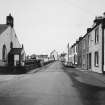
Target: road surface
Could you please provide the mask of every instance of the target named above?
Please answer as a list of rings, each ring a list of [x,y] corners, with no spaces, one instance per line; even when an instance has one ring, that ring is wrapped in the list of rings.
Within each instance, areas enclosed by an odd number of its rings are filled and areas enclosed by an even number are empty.
[[[46,68],[42,68],[39,72],[35,73],[34,72],[34,71],[28,74],[20,75],[19,75],[12,79],[4,81],[0,81],[0,105],[101,105],[101,104],[94,104],[94,102],[92,102],[96,99],[93,97],[93,99],[88,99],[90,98],[84,99],[87,97],[85,96],[90,94],[82,95],[81,97],[82,92],[79,86],[79,90],[78,87],[79,84],[75,82],[72,77],[65,72],[64,69],[63,65],[59,62],[58,61],[51,64],[47,67]],[[87,102],[84,103],[83,99]],[[93,93],[92,92],[90,89],[89,92]],[[105,105],[103,103],[102,105]],[[88,92],[88,90],[86,91]],[[84,96],[85,98],[83,98]]]

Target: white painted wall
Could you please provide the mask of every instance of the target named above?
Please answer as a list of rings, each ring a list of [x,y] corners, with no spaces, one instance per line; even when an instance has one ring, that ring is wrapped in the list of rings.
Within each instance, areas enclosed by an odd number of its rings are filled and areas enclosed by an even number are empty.
[[[99,43],[95,44],[95,30],[97,27],[95,29],[90,32],[90,36],[91,38],[89,46],[89,53],[93,54],[92,55],[92,62],[91,66],[92,66],[91,70],[99,73],[102,73],[102,67],[101,69],[102,65],[102,26],[101,23],[98,27],[99,27]],[[94,55],[95,51],[98,51],[99,53],[99,66],[97,67],[95,67],[94,62]]]
[[[18,37],[17,37],[14,29],[10,27],[10,32],[12,29],[12,39],[11,39],[13,43],[13,48],[21,48],[21,44],[19,42]],[[10,36],[11,38],[11,33]]]
[[[77,61],[75,61],[74,56],[75,56],[77,60],[77,55],[76,46],[78,45],[76,45],[71,48],[70,49],[71,53],[70,51],[69,57],[69,61],[73,64],[77,64]]]
[[[2,34],[1,32],[0,39],[0,65],[4,65],[7,63],[3,63],[2,60],[2,50],[4,43],[6,45],[7,51],[7,55],[10,51],[10,44],[12,40],[13,44],[13,48],[21,48],[21,46],[15,33],[14,29],[9,26],[8,27]],[[7,59],[8,59],[8,58],[7,57]]]

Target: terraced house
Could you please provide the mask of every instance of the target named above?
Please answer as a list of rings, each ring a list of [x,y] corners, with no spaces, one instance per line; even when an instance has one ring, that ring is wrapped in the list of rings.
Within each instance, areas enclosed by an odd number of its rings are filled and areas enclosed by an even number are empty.
[[[81,41],[82,43],[82,68],[84,69],[88,69],[88,34],[84,35],[84,36]]]
[[[78,61],[77,56],[77,44],[75,43],[71,46],[70,50],[69,54],[70,52],[70,56],[68,57],[70,57],[70,61],[68,62],[70,62],[74,65],[72,66],[77,66],[77,61],[78,63],[77,59]]]
[[[88,69],[96,72],[102,73],[104,70],[104,54],[105,56],[104,50],[104,46],[105,46],[103,42],[104,42],[104,39],[103,38],[105,34],[104,33],[105,28],[104,25],[105,21],[104,17],[96,17],[94,21],[93,27],[89,29],[91,30],[88,32],[89,47],[88,58],[89,62],[88,60]]]
[[[87,29],[87,33],[77,41],[76,40],[77,47],[78,45],[77,53],[78,61],[78,65],[77,63],[78,67],[79,67],[83,69],[94,71],[100,73],[104,73],[105,69],[105,14],[102,16],[96,17],[94,20],[92,27]]]

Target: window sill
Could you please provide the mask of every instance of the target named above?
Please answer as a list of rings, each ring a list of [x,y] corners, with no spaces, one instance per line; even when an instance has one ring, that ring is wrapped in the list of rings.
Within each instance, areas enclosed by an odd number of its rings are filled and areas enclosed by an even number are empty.
[[[99,65],[95,65],[95,67],[99,67]]]

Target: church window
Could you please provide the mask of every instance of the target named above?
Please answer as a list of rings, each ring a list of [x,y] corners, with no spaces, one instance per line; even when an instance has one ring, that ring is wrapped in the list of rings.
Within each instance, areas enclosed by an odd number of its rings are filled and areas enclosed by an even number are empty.
[[[6,61],[7,51],[6,47],[7,46],[3,45],[2,52],[2,60],[5,61]]]
[[[10,48],[13,48],[13,42],[10,43]]]

